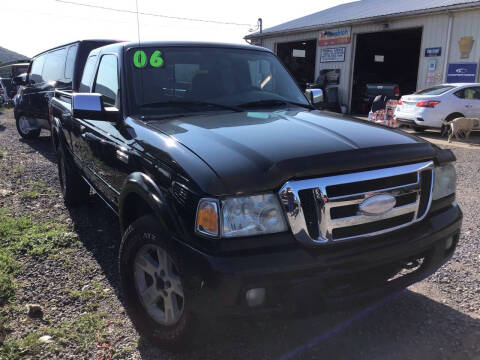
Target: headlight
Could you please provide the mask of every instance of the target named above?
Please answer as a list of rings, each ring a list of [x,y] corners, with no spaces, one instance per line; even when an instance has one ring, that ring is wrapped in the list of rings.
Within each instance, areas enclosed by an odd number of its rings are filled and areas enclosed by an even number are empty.
[[[435,167],[434,172],[434,183],[433,190],[432,199],[435,200],[442,198],[455,193],[456,185],[456,175],[455,168],[453,164],[449,164],[444,166],[439,167]]]
[[[231,197],[221,200],[221,207],[216,199],[201,199],[198,206],[196,220],[196,231],[201,234],[213,237],[217,237],[220,233],[224,237],[238,237],[282,232],[287,230],[287,226],[278,198],[273,194],[261,194],[263,195]],[[219,219],[221,219],[221,229],[219,229]]]
[[[225,237],[237,237],[282,232],[287,230],[287,226],[277,197],[273,194],[263,194],[263,195],[232,197],[222,200],[222,235]]]

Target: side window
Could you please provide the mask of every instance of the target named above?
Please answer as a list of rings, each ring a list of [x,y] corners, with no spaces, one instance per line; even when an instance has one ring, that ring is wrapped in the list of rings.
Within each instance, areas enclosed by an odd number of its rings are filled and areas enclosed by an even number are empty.
[[[68,48],[68,52],[67,54],[65,67],[64,78],[68,80],[71,80],[73,76],[74,69],[76,56],[78,48],[78,45],[73,45]]]
[[[94,92],[99,93],[103,95],[103,100],[105,104],[111,106],[115,106],[117,101],[118,88],[118,84],[117,59],[115,55],[104,55],[101,59],[94,88]]]
[[[461,99],[464,99],[465,97],[465,90],[463,89],[461,90],[460,90],[454,93],[455,96]]]
[[[465,98],[471,100],[480,100],[480,88],[478,87],[472,87],[474,88],[469,88],[465,89]]]
[[[29,80],[34,82],[35,83],[40,83],[43,81],[42,78],[42,72],[46,57],[46,55],[41,55],[33,60],[29,76]]]
[[[46,60],[43,70],[42,74],[42,78],[46,81],[64,81],[64,74],[67,51],[66,47],[61,49],[56,50],[49,53]]]
[[[79,92],[91,92],[91,86],[94,75],[95,68],[97,57],[97,55],[91,55],[93,56],[89,56],[86,62],[81,81],[79,87]]]

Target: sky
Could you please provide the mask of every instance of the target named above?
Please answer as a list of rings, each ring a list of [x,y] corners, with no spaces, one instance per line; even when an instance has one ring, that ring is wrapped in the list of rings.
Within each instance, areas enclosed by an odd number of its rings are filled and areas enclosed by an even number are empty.
[[[3,33],[0,39],[0,46],[30,57],[44,50],[79,39],[100,38],[138,41],[138,31],[142,40],[156,40],[205,41],[239,43],[244,43],[243,37],[248,34],[250,29],[254,29],[259,17],[263,18],[264,29],[306,15],[347,2],[352,0],[321,0],[313,1],[249,0],[238,1],[216,0],[170,0],[20,0],[1,0],[2,4],[0,8]],[[140,13],[159,14],[174,17],[182,17],[236,23],[242,25],[231,25],[181,20],[149,15],[139,15],[139,28],[137,28],[137,16],[135,12],[137,2]],[[77,5],[71,3],[79,3],[128,11],[124,12]]]

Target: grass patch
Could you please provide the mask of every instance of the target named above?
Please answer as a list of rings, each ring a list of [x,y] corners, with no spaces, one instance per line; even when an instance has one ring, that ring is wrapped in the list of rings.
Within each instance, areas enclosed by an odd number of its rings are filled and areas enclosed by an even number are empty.
[[[0,360],[16,360],[22,358],[26,355],[31,356],[35,356],[40,350],[45,350],[52,352],[61,349],[66,345],[70,345],[74,344],[76,349],[83,351],[89,350],[94,347],[98,339],[104,338],[106,331],[104,314],[96,313],[92,314],[85,314],[73,320],[61,322],[58,327],[43,326],[21,339],[13,339],[5,341],[2,347],[0,347]],[[39,337],[47,335],[52,337],[52,342],[48,344],[40,344]]]
[[[52,190],[46,186],[46,184],[40,181],[30,181],[26,184],[27,188],[27,189],[22,191],[20,194],[20,198],[30,200],[38,198],[41,195],[47,195],[53,192],[52,191]]]
[[[23,216],[16,218],[9,215],[6,209],[0,208],[0,247],[8,250],[14,254],[24,254],[36,257],[44,257],[57,252],[61,249],[76,245],[76,236],[66,225],[51,221],[43,222],[35,222],[30,218]]]
[[[16,288],[14,277],[15,273],[19,271],[19,265],[14,259],[13,255],[7,250],[0,248],[0,306],[10,302],[13,297],[14,297]]]
[[[15,257],[19,255],[29,255],[38,258],[45,258],[52,254],[58,253],[62,249],[76,245],[77,241],[75,234],[69,230],[67,226],[63,224],[56,223],[52,221],[42,223],[36,222],[29,218],[23,216],[16,218],[10,215],[6,208],[0,208],[0,305],[8,303],[13,299],[15,292],[15,283],[14,276],[20,269],[20,265],[16,262]]]
[[[97,300],[105,298],[108,295],[104,291],[104,289],[99,282],[94,281],[92,285],[88,285],[88,287],[83,288],[80,291],[76,290],[66,289],[67,293],[73,298],[77,300],[84,301]]]
[[[0,160],[4,159],[7,153],[5,150],[1,149],[0,150]]]
[[[14,174],[17,175],[22,174],[27,169],[22,165],[17,165],[19,164],[15,165],[14,165],[12,169],[13,169]]]

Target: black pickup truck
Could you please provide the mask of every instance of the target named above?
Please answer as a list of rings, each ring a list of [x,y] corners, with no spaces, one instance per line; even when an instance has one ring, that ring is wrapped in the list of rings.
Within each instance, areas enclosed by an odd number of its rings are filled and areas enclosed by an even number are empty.
[[[15,102],[14,115],[18,132],[24,138],[38,138],[42,129],[50,130],[49,116],[48,112],[50,99],[54,96],[54,89],[73,91],[82,91],[80,81],[87,57],[92,49],[115,42],[115,40],[80,40],[48,50],[34,56],[30,62],[26,73],[13,78],[16,85],[21,85]]]
[[[455,200],[455,174],[453,153],[410,135],[342,117],[333,117],[314,109],[276,56],[267,49],[254,46],[165,42],[111,44],[91,51],[83,76],[84,91],[73,93],[57,91],[50,104],[53,140],[58,156],[59,178],[66,203],[72,207],[86,201],[91,187],[119,217],[122,234],[119,256],[119,269],[127,311],[142,334],[166,346],[176,346],[186,339],[195,317],[289,310],[309,306],[326,309],[388,294],[429,276],[452,256],[459,238],[462,214]]]

